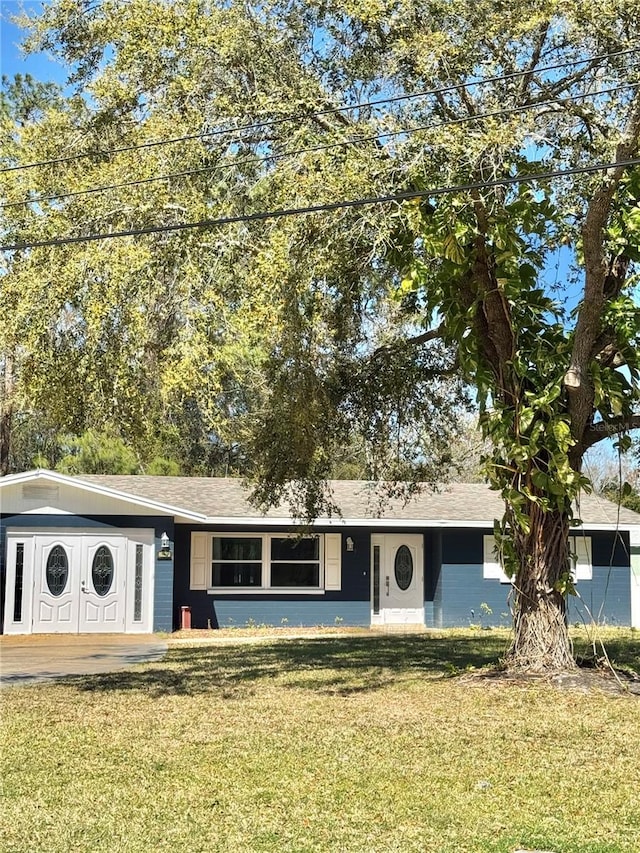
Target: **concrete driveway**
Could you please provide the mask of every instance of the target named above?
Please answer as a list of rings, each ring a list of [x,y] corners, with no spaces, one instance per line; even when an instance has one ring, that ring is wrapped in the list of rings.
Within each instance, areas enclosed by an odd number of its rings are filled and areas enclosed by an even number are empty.
[[[48,681],[72,675],[88,675],[122,670],[137,663],[161,659],[167,651],[167,643],[153,635],[87,634],[52,634],[48,635],[0,636],[0,687]]]

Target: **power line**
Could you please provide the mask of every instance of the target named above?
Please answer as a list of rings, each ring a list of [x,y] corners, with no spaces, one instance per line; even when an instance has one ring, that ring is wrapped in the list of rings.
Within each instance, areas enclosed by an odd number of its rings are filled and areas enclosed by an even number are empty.
[[[636,47],[620,51],[605,53],[581,59],[566,61],[530,70],[524,70],[463,83],[440,87],[415,93],[400,95],[348,105],[337,106],[314,112],[303,112],[233,128],[227,128],[190,134],[183,136],[115,148],[103,151],[98,150],[15,166],[0,168],[0,173],[33,168],[78,160],[90,157],[103,157],[125,152],[155,147],[198,139],[205,139],[230,134],[259,130],[289,122],[319,118],[329,115],[425,97],[441,95],[491,83],[502,82],[528,75],[571,67],[582,64],[598,62],[605,59],[636,53],[640,48]]]
[[[616,168],[640,165],[640,157],[623,161],[553,171],[528,175],[519,175],[488,181],[409,191],[381,196],[339,201],[295,208],[288,208],[224,217],[193,222],[125,230],[117,232],[90,234],[73,237],[56,238],[28,243],[26,242],[0,246],[0,251],[12,251],[30,248],[56,246],[124,237],[173,232],[201,228],[214,228],[232,224],[254,222],[315,213],[332,211],[407,200],[418,198],[432,198],[459,192],[466,192],[537,181],[580,174],[587,174]]]
[[[584,93],[560,99],[552,99],[531,104],[507,108],[419,126],[377,133],[373,135],[359,137],[257,157],[253,157],[219,165],[214,165],[114,184],[91,187],[86,189],[53,194],[15,201],[0,203],[1,209],[52,201],[111,190],[143,185],[160,181],[186,177],[253,164],[276,161],[301,154],[314,153],[399,136],[477,121],[483,119],[501,117],[553,105],[562,105],[569,102],[611,94],[620,90],[637,88],[640,83],[629,83],[624,85],[588,93]]]

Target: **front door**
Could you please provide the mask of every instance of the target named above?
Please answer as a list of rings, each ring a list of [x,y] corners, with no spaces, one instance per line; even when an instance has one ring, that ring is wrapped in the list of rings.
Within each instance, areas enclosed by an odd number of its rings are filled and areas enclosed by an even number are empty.
[[[68,535],[40,535],[36,539],[34,568],[35,582],[33,608],[33,631],[37,633],[62,632],[120,632],[124,630],[125,606],[126,538],[116,535]]]
[[[80,559],[81,541],[79,537],[70,538],[54,535],[38,537],[35,542],[34,561],[36,569],[34,578],[33,621],[33,631],[37,633],[60,632],[78,632],[79,605],[77,592],[80,584]]]
[[[61,528],[55,531],[22,528],[7,530],[6,591],[4,617],[4,631],[9,634],[41,633],[146,632],[153,631],[154,573],[154,531],[150,529],[127,529],[119,532]]]
[[[371,616],[371,624],[424,624],[424,589],[423,536],[419,534],[386,534],[372,536],[371,575],[372,579]]]
[[[119,536],[101,538],[83,536],[80,579],[79,614],[79,632],[120,632],[124,630],[126,557],[127,540]]]

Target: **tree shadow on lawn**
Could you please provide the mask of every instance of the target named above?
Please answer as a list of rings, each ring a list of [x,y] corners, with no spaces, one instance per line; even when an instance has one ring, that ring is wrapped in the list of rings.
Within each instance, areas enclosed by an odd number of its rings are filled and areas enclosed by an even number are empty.
[[[259,690],[261,681],[284,677],[287,686],[328,694],[346,695],[376,690],[417,674],[437,678],[494,664],[505,651],[505,636],[483,633],[477,637],[434,636],[429,634],[283,640],[246,644],[171,648],[162,661],[147,664],[144,669],[132,669],[99,675],[67,678],[65,682],[85,691],[142,691],[156,695],[191,695],[211,693],[225,699],[232,699]]]

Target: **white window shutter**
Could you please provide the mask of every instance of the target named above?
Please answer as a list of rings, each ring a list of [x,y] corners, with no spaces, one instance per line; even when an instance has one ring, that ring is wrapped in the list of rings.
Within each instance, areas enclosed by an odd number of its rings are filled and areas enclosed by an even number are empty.
[[[202,532],[192,532],[191,537],[190,580],[190,589],[195,590],[206,590],[210,585],[210,575],[211,569],[209,557],[209,544],[211,540],[211,534]]]
[[[577,560],[573,574],[576,581],[592,579],[592,560],[591,537],[578,534],[571,537],[570,544],[572,552],[577,556]]]
[[[341,590],[341,553],[342,549],[341,542],[342,538],[341,534],[329,533],[324,535],[325,590]]]
[[[495,549],[495,538],[491,535],[483,535],[483,578],[488,579],[501,579],[502,571]]]
[[[499,580],[502,583],[510,583],[511,581],[505,573],[497,555],[495,549],[495,536],[486,534],[483,538],[483,578]]]

